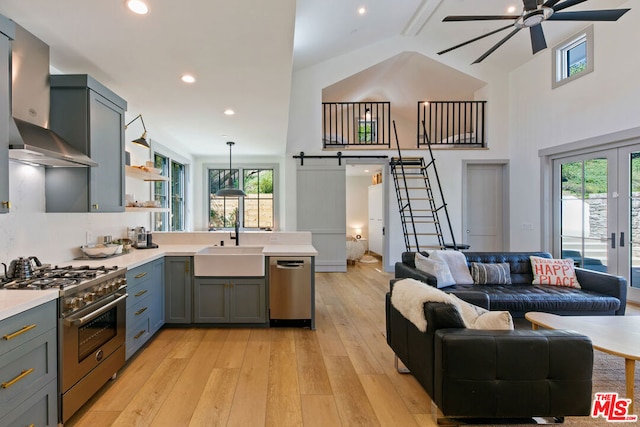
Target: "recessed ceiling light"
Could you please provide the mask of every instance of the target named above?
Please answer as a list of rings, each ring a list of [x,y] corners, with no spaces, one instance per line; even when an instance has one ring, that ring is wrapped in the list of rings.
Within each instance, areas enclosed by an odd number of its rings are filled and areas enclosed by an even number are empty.
[[[231,109],[226,109],[224,112],[225,115],[234,115],[235,113],[235,111]]]
[[[516,11],[516,7],[515,6],[512,6],[508,7],[507,11],[508,13],[512,13]]]
[[[181,76],[181,80],[186,83],[193,83],[195,82],[195,78],[193,75],[187,74],[185,74]]]
[[[148,12],[148,8],[146,4],[141,0],[128,0],[127,3],[128,8],[132,11],[137,14],[147,14]]]
[[[361,7],[358,9],[358,13],[361,15],[364,15],[366,13],[366,9],[365,7]]]

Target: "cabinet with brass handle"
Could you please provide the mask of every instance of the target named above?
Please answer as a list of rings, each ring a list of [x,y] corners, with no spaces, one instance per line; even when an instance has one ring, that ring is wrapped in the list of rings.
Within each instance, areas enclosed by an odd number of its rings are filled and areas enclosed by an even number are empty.
[[[130,296],[127,300],[126,316],[127,320],[126,327],[126,359],[130,358],[146,342],[150,339],[164,323],[164,257],[127,270],[127,282],[128,292]]]
[[[262,325],[267,322],[266,309],[266,284],[264,278],[239,277],[235,278],[195,277],[193,290],[194,300],[199,302],[193,306],[193,323],[201,323],[250,324]]]
[[[57,309],[55,299],[0,321],[0,384],[0,427],[31,424],[53,426],[57,425],[57,408],[58,404],[57,381]]]

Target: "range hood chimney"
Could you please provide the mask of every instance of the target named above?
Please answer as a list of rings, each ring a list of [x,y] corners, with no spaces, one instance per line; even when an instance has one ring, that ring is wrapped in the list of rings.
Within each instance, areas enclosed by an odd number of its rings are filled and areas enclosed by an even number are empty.
[[[48,128],[50,97],[49,70],[49,47],[43,42],[16,23],[15,28],[15,39],[12,43],[12,113],[13,119],[10,124],[9,147],[9,158],[26,163],[48,166],[79,167],[98,166],[98,164]]]

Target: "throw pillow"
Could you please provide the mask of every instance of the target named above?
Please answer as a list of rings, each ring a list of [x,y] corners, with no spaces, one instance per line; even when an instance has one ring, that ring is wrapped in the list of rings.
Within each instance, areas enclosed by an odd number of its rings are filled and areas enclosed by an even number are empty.
[[[435,277],[437,282],[437,288],[442,288],[448,286],[454,285],[455,281],[452,276],[448,266],[444,261],[433,260],[418,253],[415,253],[415,264],[417,269],[425,272]]]
[[[485,285],[496,285],[511,284],[510,269],[510,265],[507,263],[479,263],[471,262],[470,271],[474,284]]]
[[[489,311],[482,314],[476,318],[468,328],[471,329],[494,330],[513,330],[514,328],[512,317],[508,311]]]
[[[535,284],[580,288],[575,271],[573,259],[552,259],[530,256],[534,278],[532,283]]]
[[[469,270],[466,257],[463,252],[452,250],[437,250],[432,252],[429,257],[430,259],[444,261],[448,266],[454,279],[456,284],[473,284],[474,282]]]
[[[449,294],[453,304],[456,306],[467,328],[472,329],[497,330],[513,330],[514,328],[512,317],[508,311],[489,311],[483,308],[476,306],[461,299],[453,294]]]

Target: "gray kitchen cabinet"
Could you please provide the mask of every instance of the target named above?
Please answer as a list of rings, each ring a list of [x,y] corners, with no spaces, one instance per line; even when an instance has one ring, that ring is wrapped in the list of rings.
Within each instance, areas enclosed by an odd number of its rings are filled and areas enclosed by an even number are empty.
[[[235,278],[195,277],[194,284],[193,319],[194,323],[267,323],[266,312],[266,292],[265,279],[261,277],[253,278],[249,277]]]
[[[24,312],[0,321],[0,335],[2,339],[0,346],[0,381],[3,385],[0,397],[0,427],[22,425],[56,426],[58,421],[57,366],[57,312],[56,301],[51,301]]]
[[[125,208],[125,171],[124,114],[127,107],[126,101],[88,75],[52,75],[50,79],[51,91],[50,128],[69,142],[76,148],[90,157],[100,166],[85,168],[46,168],[45,175],[46,212],[123,212]]]
[[[164,259],[158,259],[128,270],[127,275],[127,292],[129,296],[127,299],[126,318],[126,358],[128,359],[136,353],[160,328],[164,322]]]
[[[192,281],[193,283],[192,266],[193,262],[192,257],[174,257],[170,256],[165,258],[165,323],[170,324],[188,324],[192,323]]]
[[[9,133],[9,122],[11,119],[11,100],[10,93],[11,77],[10,73],[11,55],[11,41],[14,37],[15,28],[15,24],[0,14],[0,213],[6,213],[10,210],[9,187],[9,159],[8,155]]]

